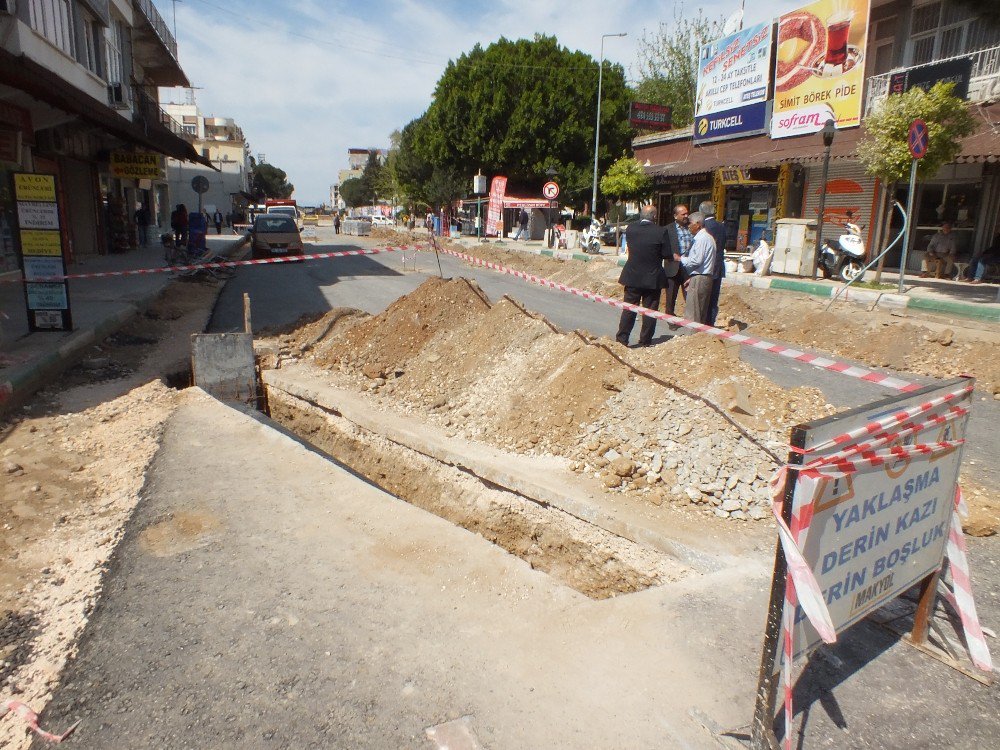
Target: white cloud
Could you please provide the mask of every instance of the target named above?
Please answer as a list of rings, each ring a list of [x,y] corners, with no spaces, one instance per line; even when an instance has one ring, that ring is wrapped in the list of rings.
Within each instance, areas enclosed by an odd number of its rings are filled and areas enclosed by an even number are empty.
[[[250,141],[253,153],[264,153],[269,162],[285,170],[296,187],[296,198],[307,204],[324,202],[339,170],[345,168],[348,147],[387,146],[389,133],[425,111],[445,64],[478,43],[486,45],[500,37],[531,38],[536,32],[556,36],[562,45],[598,56],[602,34],[626,31],[629,37],[605,40],[605,58],[631,68],[641,32],[673,17],[673,6],[647,0],[578,0],[568,3],[497,0],[493,2],[435,3],[418,0],[368,3],[310,0],[222,5],[223,0],[190,0],[177,6],[179,56],[204,114],[234,117]],[[802,4],[794,0],[764,0],[747,10],[747,23],[755,23]],[[738,7],[736,1],[699,4],[708,15],[727,14]],[[171,25],[173,9],[166,0],[159,0],[160,11]]]

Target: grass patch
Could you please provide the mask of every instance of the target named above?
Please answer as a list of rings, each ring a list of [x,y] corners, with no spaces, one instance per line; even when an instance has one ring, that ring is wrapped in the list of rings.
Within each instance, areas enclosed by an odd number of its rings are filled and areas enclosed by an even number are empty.
[[[897,285],[882,283],[877,283],[873,281],[865,281],[861,282],[856,282],[850,285],[851,288],[870,289],[868,290],[884,291],[896,289]]]

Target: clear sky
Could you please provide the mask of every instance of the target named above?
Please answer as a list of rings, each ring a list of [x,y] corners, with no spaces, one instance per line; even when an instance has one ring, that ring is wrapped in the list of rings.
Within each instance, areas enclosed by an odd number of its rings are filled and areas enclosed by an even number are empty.
[[[709,16],[728,15],[739,8],[741,0],[710,0],[672,3],[647,0],[573,0],[565,3],[542,0],[464,0],[371,0],[367,2],[336,0],[177,0],[153,0],[168,26],[173,27],[175,6],[180,62],[193,86],[203,115],[234,117],[251,144],[252,153],[287,171],[300,204],[317,205],[328,200],[330,186],[347,164],[348,147],[386,147],[390,133],[424,112],[445,65],[479,42],[485,46],[499,38],[531,38],[535,33],[554,34],[564,46],[600,56],[601,34],[627,32],[629,37],[605,40],[605,58],[623,65],[629,78],[635,78],[636,47],[643,34],[655,32],[661,22],[670,22],[676,10],[695,12],[700,6]],[[807,3],[803,0],[751,0],[745,12],[745,24],[759,23]],[[183,91],[164,90],[163,101],[182,101]]]

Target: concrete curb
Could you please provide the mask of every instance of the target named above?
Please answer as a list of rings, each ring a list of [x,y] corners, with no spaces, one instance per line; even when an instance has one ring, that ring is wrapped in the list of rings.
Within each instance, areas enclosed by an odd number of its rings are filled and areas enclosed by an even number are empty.
[[[1000,307],[985,307],[980,304],[959,302],[922,297],[914,297],[875,290],[848,288],[838,299],[861,305],[895,311],[900,311],[910,308],[914,310],[986,322],[1000,322]],[[838,287],[810,281],[768,276],[762,277],[751,274],[727,275],[723,283],[765,290],[770,289],[801,293],[829,299],[837,292]],[[564,260],[605,261],[621,267],[625,266],[625,258],[619,256],[601,255],[590,255],[549,250],[544,248],[516,247],[498,243],[476,243],[470,246],[477,247],[484,246],[511,252],[552,257]]]

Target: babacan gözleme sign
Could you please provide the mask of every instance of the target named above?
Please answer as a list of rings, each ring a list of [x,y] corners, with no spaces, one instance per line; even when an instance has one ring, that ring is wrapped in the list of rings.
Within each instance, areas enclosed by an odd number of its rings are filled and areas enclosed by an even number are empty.
[[[764,133],[767,128],[768,87],[771,65],[772,25],[768,23],[752,26],[700,47],[694,137],[696,143]]]

